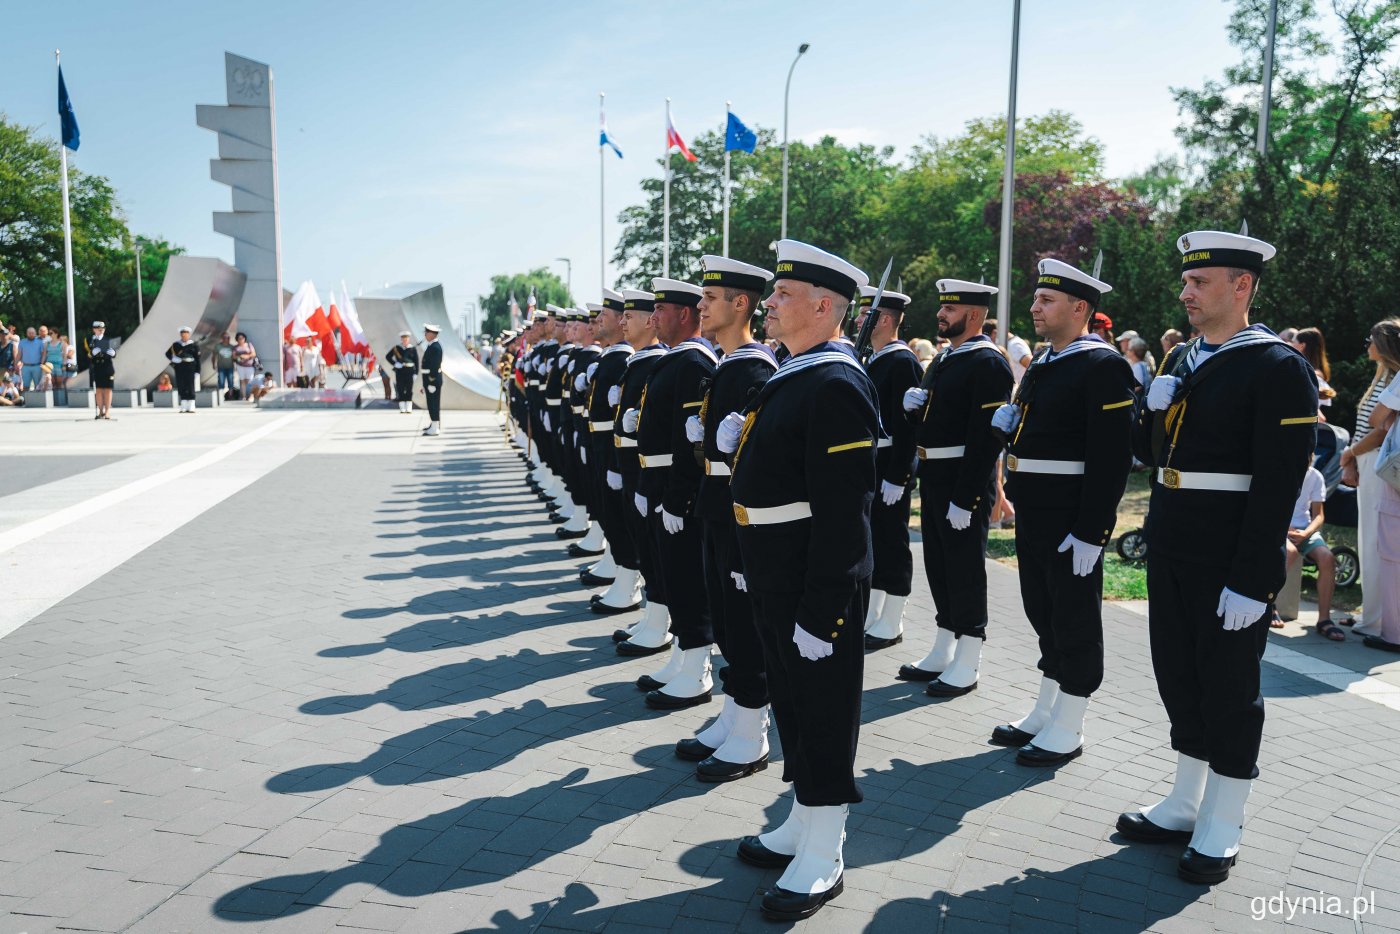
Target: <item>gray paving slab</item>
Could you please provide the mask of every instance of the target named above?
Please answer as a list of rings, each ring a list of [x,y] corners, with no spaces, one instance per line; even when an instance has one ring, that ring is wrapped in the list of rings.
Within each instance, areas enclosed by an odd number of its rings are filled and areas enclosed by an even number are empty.
[[[618,659],[607,636],[620,620],[590,615],[576,573],[488,415],[453,415],[447,435],[430,444],[388,413],[347,413],[314,445],[0,640],[0,930],[265,931],[765,931],[757,900],[776,876],[734,860],[734,839],[780,821],[789,804],[778,766],[732,785],[700,786],[669,750],[719,709],[649,712],[631,682],[656,663]],[[1086,755],[1054,774],[1024,769],[985,739],[993,726],[1029,707],[1036,684],[1034,639],[1020,609],[1014,574],[993,565],[990,598],[995,617],[978,693],[939,705],[892,677],[899,664],[921,655],[932,635],[928,589],[916,579],[903,646],[867,657],[860,769],[866,801],[851,810],[844,896],[800,928],[813,931],[1187,931],[1400,929],[1400,793],[1392,789],[1400,751],[1400,710],[1308,673],[1308,662],[1264,666],[1270,718],[1242,861],[1228,883],[1209,890],[1177,881],[1171,848],[1132,847],[1111,832],[1116,813],[1167,789],[1173,764],[1140,614],[1129,607],[1106,608],[1109,676],[1091,708]],[[1345,915],[1298,901],[1322,893],[1345,902]],[[1352,897],[1374,893],[1374,913],[1352,918]]]

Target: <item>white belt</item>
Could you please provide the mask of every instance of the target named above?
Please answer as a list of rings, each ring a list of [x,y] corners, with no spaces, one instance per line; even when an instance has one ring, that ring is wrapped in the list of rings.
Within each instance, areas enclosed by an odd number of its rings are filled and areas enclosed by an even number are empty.
[[[1157,473],[1157,481],[1168,489],[1231,492],[1249,492],[1253,475],[1209,472],[1185,472],[1170,468],[1160,468]]]
[[[637,447],[637,440],[618,435],[614,437],[615,447],[622,448],[633,448]]]
[[[673,455],[669,453],[665,454],[651,455],[639,455],[639,462],[641,467],[646,468],[668,467],[672,465]]]
[[[589,422],[589,427],[591,432],[599,432],[612,431],[614,427],[614,420],[607,420],[605,421],[597,421]]]
[[[539,386],[539,379],[531,379],[527,381],[527,386],[531,386],[535,387]]]
[[[893,439],[888,437],[883,437],[877,440],[876,448],[885,448],[892,447]]]
[[[557,406],[561,405],[562,399],[546,399],[546,404],[550,406]]]
[[[723,461],[708,460],[708,458],[705,463],[705,473],[710,476],[731,476],[731,471],[729,465]]]
[[[578,415],[583,414],[583,406],[570,406],[570,410],[573,414]]]
[[[733,504],[735,519],[740,526],[778,524],[810,518],[812,514],[809,502],[798,502],[780,506],[758,508],[754,507],[746,507],[737,503]]]
[[[1022,458],[1007,454],[1007,466],[1010,471],[1022,473],[1050,474],[1055,475],[1083,475],[1085,471],[1085,463],[1081,461],[1070,461]]]
[[[918,446],[918,455],[921,460],[948,459],[963,456],[965,449],[964,445],[928,448],[922,446]]]

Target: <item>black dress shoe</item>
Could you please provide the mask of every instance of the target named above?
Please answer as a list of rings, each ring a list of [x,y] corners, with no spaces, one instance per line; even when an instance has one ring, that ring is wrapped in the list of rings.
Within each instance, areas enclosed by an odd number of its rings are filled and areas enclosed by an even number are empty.
[[[731,763],[710,756],[697,765],[696,774],[698,781],[709,783],[723,783],[737,780],[767,768],[769,756],[765,755],[758,760],[747,763]]]
[[[569,520],[556,512],[549,512],[548,517],[549,521],[554,524],[563,524]]]
[[[926,671],[915,666],[906,664],[901,666],[896,677],[899,680],[913,682],[928,682],[936,680],[942,673],[941,671],[935,672]]]
[[[618,642],[615,647],[618,655],[633,657],[645,657],[668,651],[671,646],[671,640],[668,639],[664,644],[653,648],[638,645],[628,641]],[[599,605],[594,607],[594,612],[604,612],[598,609]]]
[[[596,601],[591,602],[590,606],[593,613],[603,615],[616,615],[636,610],[641,606],[640,602],[624,607],[617,607],[604,603],[601,599]]]
[[[676,742],[675,753],[678,758],[688,761],[700,762],[710,758],[715,749],[706,745],[695,738],[687,738]]]
[[[864,637],[864,648],[868,651],[875,651],[893,646],[902,643],[903,639],[902,634],[887,639],[866,634]]]
[[[1005,747],[1018,748],[1030,744],[1035,735],[1011,725],[1001,725],[994,729],[990,740],[992,744]]]
[[[649,675],[644,674],[637,679],[635,683],[639,690],[646,692],[658,690],[665,686],[665,682],[661,682]]]
[[[689,697],[678,697],[666,694],[659,690],[651,690],[645,696],[645,701],[647,706],[653,709],[666,710],[677,710],[708,703],[712,700],[712,695],[709,691]]]
[[[791,892],[775,886],[764,893],[761,904],[761,913],[770,920],[786,921],[800,920],[812,916],[825,904],[840,895],[843,890],[843,876],[838,878],[834,886],[824,892],[811,894]]]
[[[1138,811],[1121,813],[1116,824],[1117,831],[1129,839],[1140,842],[1155,843],[1178,842],[1189,842],[1193,831],[1184,831],[1170,830],[1155,824],[1145,815]]]
[[[583,538],[587,534],[587,530],[571,531],[564,528],[555,529],[556,537],[563,540]]]
[[[1236,856],[1214,857],[1203,855],[1188,846],[1178,861],[1178,876],[1186,881],[1199,884],[1213,885],[1224,881],[1228,878],[1230,868],[1236,863]]]
[[[966,687],[958,687],[947,684],[940,679],[929,682],[925,692],[928,696],[948,698],[962,696],[976,690],[978,685],[976,681]]]
[[[631,637],[631,633],[624,629],[619,629],[614,631],[612,638],[612,642],[617,643],[625,642]]]
[[[582,585],[586,587],[604,586],[612,584],[615,579],[602,577],[592,574],[589,570],[585,569],[580,572],[579,578]],[[600,599],[602,595],[594,595]],[[590,602],[598,602],[596,599]]]
[[[576,543],[571,543],[568,548],[567,552],[570,557],[580,558],[581,557],[594,557],[602,555],[604,551],[603,549],[593,550],[585,548]],[[611,577],[607,581],[611,582]]]
[[[744,836],[740,841],[738,847],[738,855],[740,859],[750,864],[764,868],[776,868],[785,867],[794,859],[796,855],[781,854],[766,848],[758,836]]]
[[[1082,754],[1082,745],[1068,752],[1062,753],[1053,752],[1028,744],[1020,749],[1017,754],[1016,761],[1020,765],[1040,767],[1054,766],[1071,761]]]

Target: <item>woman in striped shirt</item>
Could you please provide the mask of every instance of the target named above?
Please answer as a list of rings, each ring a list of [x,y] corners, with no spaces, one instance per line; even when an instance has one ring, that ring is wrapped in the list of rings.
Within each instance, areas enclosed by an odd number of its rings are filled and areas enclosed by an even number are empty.
[[[1384,439],[1386,432],[1371,427],[1369,417],[1379,398],[1400,371],[1400,318],[1391,318],[1375,324],[1367,341],[1367,356],[1377,364],[1373,381],[1358,405],[1355,431],[1352,443],[1342,451],[1343,482],[1358,489],[1358,540],[1362,572],[1374,575],[1379,567],[1378,542],[1380,515],[1378,510],[1383,482],[1375,473],[1376,450]],[[1343,621],[1343,626],[1353,622],[1357,633],[1379,637],[1381,630],[1381,607],[1379,599],[1365,599],[1360,620]],[[1367,583],[1379,587],[1382,581],[1372,580]]]

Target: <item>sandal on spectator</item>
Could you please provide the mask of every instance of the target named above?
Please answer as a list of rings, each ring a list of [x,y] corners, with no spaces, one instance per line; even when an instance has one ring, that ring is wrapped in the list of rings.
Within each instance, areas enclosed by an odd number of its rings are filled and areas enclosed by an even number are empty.
[[[1390,652],[1400,654],[1400,644],[1389,642],[1380,637],[1374,636],[1367,636],[1362,639],[1365,646]]]
[[[1338,625],[1344,627],[1353,627],[1357,621],[1353,616],[1348,616],[1336,621]]]
[[[1271,629],[1280,629],[1284,627],[1284,622],[1276,611],[1275,611],[1272,616],[1269,624]]]
[[[1318,620],[1316,626],[1316,630],[1318,634],[1331,641],[1341,642],[1346,640],[1346,636],[1343,630],[1335,623],[1329,619]]]

